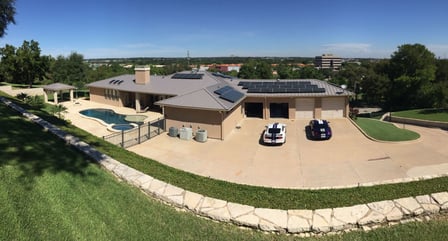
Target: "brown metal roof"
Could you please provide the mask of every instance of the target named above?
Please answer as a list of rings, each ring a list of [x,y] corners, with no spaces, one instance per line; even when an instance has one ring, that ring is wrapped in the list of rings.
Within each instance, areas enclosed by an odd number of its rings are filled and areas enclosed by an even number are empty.
[[[54,83],[52,84],[43,86],[44,91],[45,90],[56,91],[68,90],[77,89],[76,87],[69,85],[61,83]]]
[[[237,84],[241,81],[276,81],[274,80],[249,80],[231,79],[213,75],[208,72],[199,72],[204,74],[201,79],[179,79],[171,78],[172,75],[164,76],[150,76],[150,82],[143,85],[135,83],[135,75],[123,75],[91,83],[86,86],[108,89],[115,89],[120,91],[124,91],[162,95],[170,95],[175,96],[155,103],[158,105],[185,108],[216,110],[230,110],[244,100],[244,97],[233,103],[221,98],[214,91],[225,86],[231,86],[236,90],[244,93],[244,96],[281,97],[312,97],[335,96],[351,96],[353,93],[325,81],[313,79],[299,80],[302,81],[308,81],[316,85],[320,88],[324,88],[326,92],[320,93],[249,93]],[[297,80],[277,80],[280,81],[299,81]]]

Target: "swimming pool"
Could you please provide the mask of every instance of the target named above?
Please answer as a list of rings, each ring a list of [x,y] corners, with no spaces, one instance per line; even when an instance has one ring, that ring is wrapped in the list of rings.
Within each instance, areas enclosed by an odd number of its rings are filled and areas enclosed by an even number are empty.
[[[110,109],[107,109],[98,108],[94,109],[88,109],[78,112],[84,116],[98,120],[105,125],[110,129],[117,131],[129,130],[134,128],[137,126],[135,122],[127,121],[126,119],[127,115],[125,115],[119,114]],[[143,119],[147,117],[145,116],[140,116],[143,117],[139,119]]]

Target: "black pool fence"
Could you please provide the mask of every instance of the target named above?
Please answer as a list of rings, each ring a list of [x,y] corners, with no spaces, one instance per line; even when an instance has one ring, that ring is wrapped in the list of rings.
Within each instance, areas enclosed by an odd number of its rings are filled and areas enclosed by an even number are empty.
[[[164,124],[165,126],[165,121],[162,117],[157,119],[146,123],[140,124],[137,127],[130,130],[125,130],[105,136],[103,136],[103,139],[115,145],[121,146],[123,148],[127,148],[141,143],[155,137],[155,136],[159,135],[165,131]]]

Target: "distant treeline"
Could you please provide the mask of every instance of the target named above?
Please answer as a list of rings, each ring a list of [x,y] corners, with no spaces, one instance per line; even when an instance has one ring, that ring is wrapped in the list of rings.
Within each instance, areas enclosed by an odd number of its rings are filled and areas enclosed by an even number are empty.
[[[268,63],[276,64],[283,63],[305,63],[303,64],[313,63],[314,58],[308,57],[193,57],[189,58],[183,57],[174,58],[156,57],[150,57],[146,58],[115,58],[93,59],[86,59],[85,61],[89,63],[114,63],[138,65],[168,65],[173,64],[188,63],[191,65],[223,64],[243,63],[244,64],[254,60],[262,60]]]

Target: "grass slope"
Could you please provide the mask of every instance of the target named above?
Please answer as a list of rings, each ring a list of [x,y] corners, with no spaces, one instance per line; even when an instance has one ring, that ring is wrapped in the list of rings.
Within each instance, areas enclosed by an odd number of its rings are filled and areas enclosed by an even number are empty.
[[[396,126],[391,123],[382,122],[374,119],[366,118],[357,118],[355,121],[366,133],[368,135],[375,139],[385,141],[405,141],[416,140],[421,136],[417,133],[409,130],[397,128]]]
[[[433,121],[448,122],[448,109],[419,109],[417,110],[412,110],[396,112],[393,112],[392,115],[395,116],[407,118],[426,120]]]

